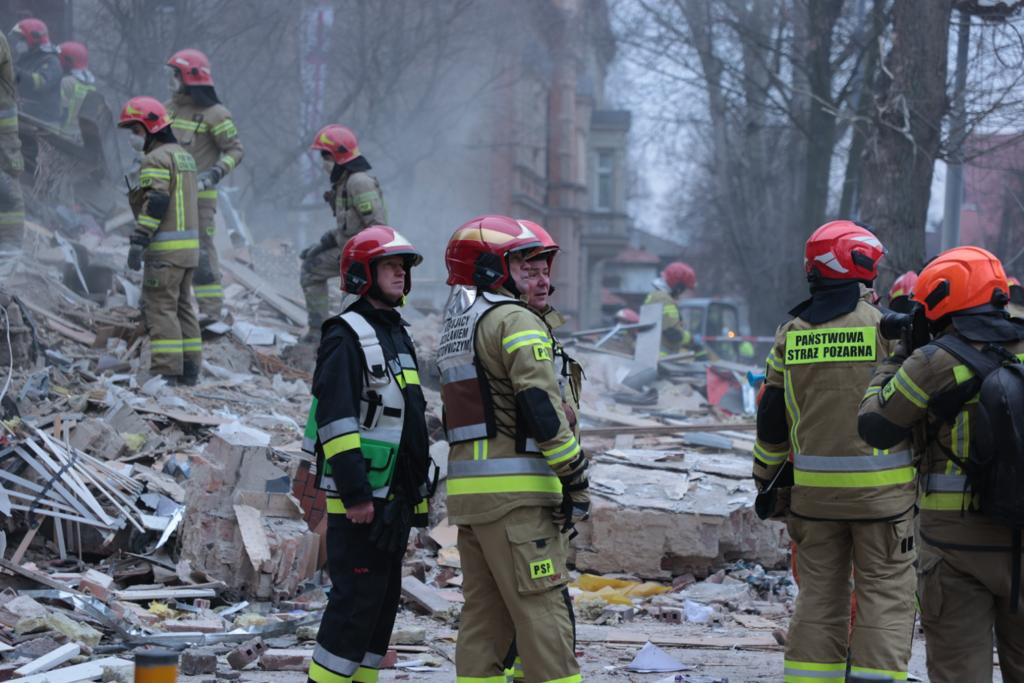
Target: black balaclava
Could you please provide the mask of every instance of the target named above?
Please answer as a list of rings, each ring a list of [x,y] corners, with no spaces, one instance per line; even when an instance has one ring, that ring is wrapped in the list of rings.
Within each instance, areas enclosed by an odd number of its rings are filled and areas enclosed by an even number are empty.
[[[190,97],[197,106],[204,107],[208,107],[221,103],[216,93],[215,88],[211,85],[183,85],[183,92]]]

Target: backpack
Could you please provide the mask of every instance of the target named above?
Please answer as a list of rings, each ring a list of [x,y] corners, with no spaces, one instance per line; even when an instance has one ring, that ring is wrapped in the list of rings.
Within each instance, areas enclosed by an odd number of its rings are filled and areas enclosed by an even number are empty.
[[[979,512],[1013,529],[1012,553],[1011,610],[1016,610],[1020,589],[1022,534],[1024,527],[1024,363],[999,344],[990,343],[980,350],[958,335],[951,334],[932,341],[934,345],[946,350],[973,371],[976,377],[972,381],[981,387],[977,390],[978,402],[972,426],[971,451],[966,461],[946,452],[965,472],[968,489],[979,499]]]

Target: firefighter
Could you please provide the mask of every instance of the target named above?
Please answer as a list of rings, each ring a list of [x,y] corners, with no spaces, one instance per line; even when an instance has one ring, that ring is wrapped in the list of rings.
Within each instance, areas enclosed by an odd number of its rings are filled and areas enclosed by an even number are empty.
[[[304,249],[300,254],[302,261],[300,281],[305,297],[310,329],[304,339],[314,342],[318,339],[321,324],[328,314],[328,298],[327,281],[336,275],[341,244],[361,230],[371,225],[387,223],[387,214],[378,180],[369,174],[371,165],[359,150],[357,138],[351,130],[338,124],[330,124],[319,130],[310,148],[319,151],[325,171],[330,179],[331,189],[323,194],[336,219],[336,227],[322,235],[318,243]]]
[[[913,304],[913,292],[919,276],[913,271],[907,271],[894,281],[889,291],[888,300],[888,308],[893,311],[901,313],[906,313],[910,311]]]
[[[56,52],[50,41],[46,24],[41,20],[34,18],[26,18],[16,23],[9,36],[11,47],[15,56],[15,68],[18,94],[23,112],[44,121],[58,122],[60,114],[60,86],[62,71]]]
[[[561,248],[547,230],[535,222],[519,220],[520,224],[524,225],[539,238],[541,246],[526,255],[527,277],[530,281],[527,303],[541,318],[547,327],[547,332],[551,340],[563,409],[575,437],[580,438],[578,418],[583,371],[581,365],[567,353],[564,347],[555,336],[554,331],[565,324],[565,319],[549,302],[554,290],[551,280],[551,271],[555,257]],[[522,661],[513,645],[513,650],[505,661],[507,673],[516,681],[524,680]]]
[[[1007,279],[999,259],[981,248],[968,246],[954,248],[938,256],[922,270],[913,295],[925,312],[934,340],[910,352],[902,342],[892,357],[877,368],[860,408],[859,426],[862,437],[876,448],[891,448],[911,435],[922,457],[919,581],[921,620],[926,639],[929,680],[938,683],[992,681],[993,629],[1003,681],[1024,681],[1024,610],[1013,606],[1014,571],[1021,572],[1012,563],[1012,530],[980,512],[962,468],[977,445],[971,440],[978,427],[978,389],[980,385],[973,371],[943,346],[951,338],[968,341],[975,349],[992,344],[1024,359],[1024,323],[1006,317]],[[1020,435],[999,434],[1000,445],[1020,453]]]
[[[422,261],[419,252],[393,228],[375,225],[346,241],[340,264],[345,297],[342,313],[325,321],[312,385],[314,400],[307,428],[307,439],[315,444],[319,488],[327,489],[327,551],[331,588],[308,673],[309,680],[319,683],[377,683],[379,666],[387,652],[401,592],[402,564],[411,527],[427,525],[429,442],[415,349],[398,309],[411,288],[411,269]]]
[[[489,215],[473,219],[456,230],[446,246],[447,283],[454,286],[446,308],[438,356],[447,440],[451,444],[448,478],[448,510],[450,521],[458,526],[458,544],[464,575],[465,600],[456,652],[456,668],[459,681],[497,681],[505,678],[505,660],[515,637],[527,682],[581,680],[574,652],[572,605],[566,587],[568,538],[574,524],[589,516],[587,460],[563,410],[551,342],[545,323],[523,301],[529,290],[526,256],[542,244],[527,226],[506,216]]]
[[[1006,306],[1007,311],[1012,318],[1024,319],[1024,290],[1019,279],[1015,277],[1008,277],[1009,291],[1009,301]]]
[[[763,489],[793,452],[794,478],[787,527],[799,553],[800,589],[786,643],[784,681],[845,681],[848,664],[852,673],[879,675],[905,681],[915,615],[913,529],[916,487],[915,465],[905,443],[892,443],[887,450],[873,449],[858,437],[856,411],[876,364],[887,356],[890,344],[877,333],[882,314],[872,303],[878,299],[871,287],[885,248],[870,231],[849,220],[826,222],[806,242],[804,264],[812,296],[789,312],[795,317],[780,326],[767,362],[764,394],[758,406],[753,472],[758,491]],[[850,633],[851,567],[857,604],[857,622]]]
[[[15,82],[15,71],[12,52],[5,36],[0,33],[0,258],[20,252],[24,228],[24,208],[21,187],[18,177],[24,169],[20,139],[18,133],[18,107]]]
[[[652,284],[654,288],[645,299],[644,304],[657,303],[663,306],[662,327],[661,355],[665,356],[679,353],[683,347],[688,347],[694,344],[694,337],[682,321],[676,301],[683,293],[696,287],[696,274],[688,264],[676,261],[668,264]]]
[[[62,43],[58,46],[58,56],[64,75],[60,84],[62,130],[75,136],[80,136],[78,121],[78,115],[85,98],[96,89],[94,76],[88,68],[88,49],[83,43],[70,41]]]
[[[218,321],[222,317],[223,297],[219,259],[215,244],[215,216],[217,208],[218,183],[236,168],[243,158],[244,149],[230,111],[221,103],[215,90],[209,59],[197,49],[184,49],[173,54],[167,62],[170,72],[171,99],[166,105],[172,120],[172,128],[181,145],[195,158],[197,169],[200,253],[193,286],[203,324]]]
[[[143,142],[138,186],[129,191],[129,201],[136,218],[136,228],[130,239],[128,267],[136,271],[143,267],[142,310],[151,345],[150,373],[162,375],[171,384],[196,385],[201,365],[201,339],[191,293],[193,273],[199,259],[199,247],[196,172],[195,160],[176,141],[166,109],[158,100],[150,97],[134,97],[125,104],[120,115],[118,126],[126,129]]]

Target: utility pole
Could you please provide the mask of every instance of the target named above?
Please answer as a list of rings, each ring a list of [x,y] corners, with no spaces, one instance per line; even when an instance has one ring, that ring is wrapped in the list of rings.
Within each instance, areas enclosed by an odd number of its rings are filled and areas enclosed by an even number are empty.
[[[960,245],[960,219],[963,190],[963,167],[966,119],[965,99],[970,26],[971,16],[962,9],[958,11],[959,20],[953,107],[950,131],[950,152],[947,162],[947,166],[941,247],[943,251]]]

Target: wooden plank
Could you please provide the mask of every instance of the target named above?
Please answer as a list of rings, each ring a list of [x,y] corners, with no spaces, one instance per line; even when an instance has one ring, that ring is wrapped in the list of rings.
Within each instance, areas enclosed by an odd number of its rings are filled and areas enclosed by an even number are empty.
[[[232,418],[223,417],[211,415],[197,415],[189,414],[179,410],[141,406],[134,406],[136,412],[153,416],[166,417],[174,421],[181,423],[202,426],[214,427],[232,422]]]
[[[605,627],[596,625],[580,624],[577,630],[577,639],[581,642],[613,644],[642,645],[647,642],[666,647],[725,650],[732,649],[759,650],[781,650],[782,648],[770,633],[761,634],[728,636],[694,635],[669,635],[626,630],[615,627]]]
[[[139,601],[183,599],[210,598],[216,597],[217,591],[213,589],[181,588],[166,588],[164,589],[143,589],[115,591],[114,596],[116,600],[133,601]]]
[[[743,423],[708,423],[681,425],[664,425],[607,427],[584,427],[581,432],[587,436],[607,436],[614,437],[620,434],[649,435],[670,435],[688,432],[697,432],[742,431],[751,431],[756,429],[756,422],[745,422]]]
[[[254,569],[259,572],[264,563],[271,559],[271,551],[262,520],[261,512],[253,507],[246,505],[234,505],[233,507],[244,546],[247,554]]]
[[[273,287],[253,271],[239,263],[225,259],[220,264],[222,270],[226,271],[241,284],[255,293],[276,310],[297,325],[304,327],[307,323],[307,314],[304,309],[292,303],[275,291]]]
[[[91,347],[95,344],[96,338],[95,334],[78,326],[72,324],[66,321],[59,316],[30,301],[23,299],[19,299],[28,309],[40,315],[44,318],[47,325],[54,331],[72,340],[87,346]]]
[[[132,668],[132,662],[116,657],[108,657],[84,663],[29,676],[12,679],[8,683],[78,683],[85,681],[97,680],[103,676],[104,668],[128,670]]]
[[[60,665],[77,656],[81,653],[81,647],[75,643],[67,643],[23,665],[14,671],[15,676],[28,676],[50,670]]]

